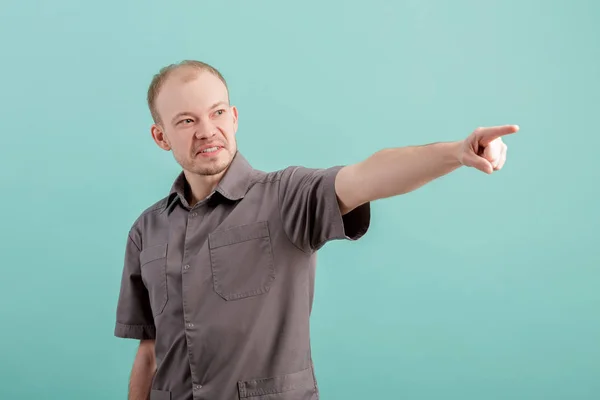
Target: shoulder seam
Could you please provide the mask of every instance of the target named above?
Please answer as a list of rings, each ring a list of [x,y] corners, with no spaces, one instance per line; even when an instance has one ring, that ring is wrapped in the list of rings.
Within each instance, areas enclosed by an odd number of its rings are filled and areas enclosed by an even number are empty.
[[[278,209],[278,213],[283,232],[290,243],[300,251],[305,254],[309,254],[311,253],[302,248],[292,240],[286,228],[281,212],[282,212],[281,201],[281,176],[286,171],[281,171],[276,180],[278,185],[277,189]],[[298,168],[297,166],[292,173]]]
[[[141,248],[140,247],[135,241],[132,237],[131,234],[131,229],[128,235],[130,241],[134,244],[137,249],[137,250],[141,252]]]
[[[155,211],[159,209],[164,207],[167,204],[165,204],[168,199],[168,197],[165,197],[159,201],[152,207],[151,207],[142,213],[141,216]]]

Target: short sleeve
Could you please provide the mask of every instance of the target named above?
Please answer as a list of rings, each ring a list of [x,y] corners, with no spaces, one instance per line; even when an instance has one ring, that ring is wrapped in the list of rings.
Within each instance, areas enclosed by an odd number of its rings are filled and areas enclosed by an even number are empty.
[[[370,203],[366,203],[342,216],[335,188],[335,179],[342,166],[336,166],[325,169],[316,169],[301,167],[290,167],[282,171],[279,189],[279,204],[283,227],[289,238],[296,246],[307,252],[316,251],[329,241],[343,239],[358,240],[367,232],[370,222]]]
[[[134,240],[135,232],[130,232],[127,239],[127,243],[125,249],[125,256],[120,289],[116,312],[116,323],[114,332],[115,336],[123,338],[140,339],[155,339],[155,327],[149,300],[149,296],[141,277],[140,262],[140,248]]]

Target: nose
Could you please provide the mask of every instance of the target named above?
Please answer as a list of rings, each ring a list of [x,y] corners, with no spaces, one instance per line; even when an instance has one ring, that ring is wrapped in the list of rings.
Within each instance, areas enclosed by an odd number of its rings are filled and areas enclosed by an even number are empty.
[[[204,120],[200,120],[198,124],[197,128],[195,132],[195,135],[197,139],[206,139],[211,138],[216,135],[217,130],[215,126],[209,121]]]

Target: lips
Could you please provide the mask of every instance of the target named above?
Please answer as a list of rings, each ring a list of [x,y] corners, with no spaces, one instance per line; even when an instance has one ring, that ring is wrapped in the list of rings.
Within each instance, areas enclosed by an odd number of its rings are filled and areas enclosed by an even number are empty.
[[[216,153],[218,151],[224,148],[225,147],[221,144],[213,143],[214,144],[209,144],[201,146],[197,151],[196,154],[210,154],[214,152]]]

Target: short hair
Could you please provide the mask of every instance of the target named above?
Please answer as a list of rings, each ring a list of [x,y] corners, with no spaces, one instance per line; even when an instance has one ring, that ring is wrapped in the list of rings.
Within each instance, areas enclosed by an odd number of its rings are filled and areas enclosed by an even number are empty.
[[[155,123],[159,123],[160,117],[156,107],[156,99],[162,87],[169,76],[175,71],[184,68],[189,68],[194,69],[200,72],[203,71],[210,72],[221,80],[224,84],[228,92],[227,83],[222,74],[214,67],[207,63],[195,60],[185,60],[178,63],[171,64],[160,69],[158,73],[154,75],[149,87],[147,95],[147,100],[151,115]]]

